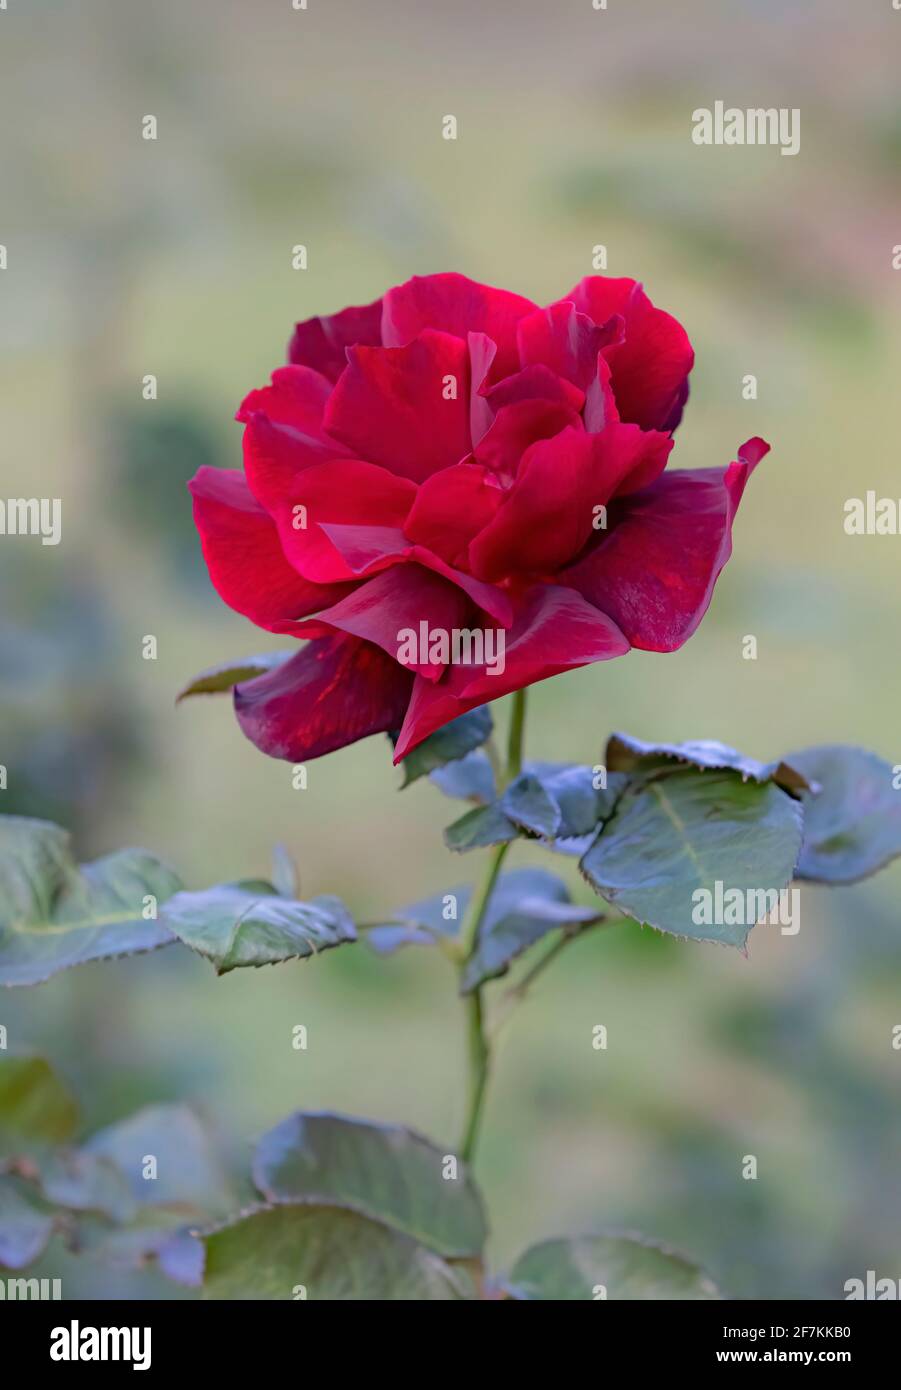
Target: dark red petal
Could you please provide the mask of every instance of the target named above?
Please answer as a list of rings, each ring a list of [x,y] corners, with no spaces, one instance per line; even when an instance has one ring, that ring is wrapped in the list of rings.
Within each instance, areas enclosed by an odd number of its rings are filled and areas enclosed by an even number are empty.
[[[318,371],[302,366],[286,366],[276,369],[271,376],[270,385],[251,391],[245,398],[236,415],[237,421],[246,422],[258,411],[275,423],[290,426],[314,442],[323,438],[322,421],[324,410],[332,389],[332,384]]]
[[[334,635],[309,643],[289,661],[259,677],[234,687],[235,712],[242,731],[257,747],[270,756],[300,762],[326,754],[372,734],[398,728],[402,724],[414,677],[376,647],[352,637]]]
[[[522,365],[544,364],[560,376],[584,390],[596,378],[598,353],[623,342],[624,322],[620,314],[613,314],[604,324],[578,311],[573,303],[560,301],[525,317],[517,325],[517,339]]]
[[[608,615],[595,609],[572,591],[560,585],[537,584],[521,596],[515,618],[505,640],[505,668],[502,675],[494,675],[487,669],[456,667],[453,674],[460,673],[463,699],[490,699],[579,666],[624,655],[629,649],[629,642]],[[503,686],[502,690],[495,689],[498,682]]]
[[[469,542],[497,511],[502,495],[498,478],[494,471],[477,463],[462,463],[434,474],[420,485],[416,499],[404,525],[405,532],[410,540],[424,545],[454,566],[463,562]]]
[[[364,583],[345,599],[319,615],[319,621],[375,644],[396,660],[402,660],[405,635],[412,631],[416,636],[418,661],[402,662],[408,670],[432,680],[439,679],[447,663],[433,663],[428,659],[429,637],[420,643],[421,624],[426,623],[427,633],[448,633],[466,626],[466,618],[473,606],[461,589],[433,572],[415,563],[409,563],[384,571]]]
[[[398,528],[325,524],[322,528],[345,567],[342,572],[358,578],[367,577],[393,565],[414,561],[450,580],[466,593],[476,605],[484,609],[498,622],[506,627],[513,620],[510,599],[504,591],[448,564],[440,557],[422,545],[409,543],[403,532]]]
[[[246,424],[243,441],[245,474],[255,498],[271,511],[283,502],[296,474],[310,465],[347,455],[347,448],[327,438],[323,426],[323,413],[332,389],[330,384],[321,374],[305,367],[289,366],[273,372],[271,386],[250,392],[235,417]]]
[[[560,404],[568,407],[577,413],[582,410],[586,393],[544,365],[532,365],[487,388],[485,395],[488,403],[494,412],[505,406],[524,401],[542,401]]]
[[[637,426],[616,422],[610,424],[596,436],[596,457],[599,474],[607,491],[606,500],[636,492],[651,485],[664,470],[674,444],[670,435],[661,431],[643,431]]]
[[[469,545],[469,568],[478,577],[492,582],[517,573],[550,574],[577,557],[591,536],[595,518],[594,507],[605,504],[634,460],[632,451],[623,449],[607,432],[594,436],[580,428],[568,427],[559,434],[530,446],[524,453],[514,483],[505,493],[497,514]]]
[[[731,525],[749,475],[770,448],[762,439],[754,438],[741,447],[738,460],[725,469],[691,470],[665,473],[648,488],[613,504],[610,510],[610,532],[586,558],[559,576],[614,619],[633,645],[646,650],[671,651],[683,645],[696,629],[708,607],[716,580],[731,553]]]
[[[414,278],[384,295],[382,331],[384,346],[404,346],[428,327],[455,335],[465,342],[469,333],[484,333],[497,344],[497,355],[494,367],[497,377],[505,376],[517,370],[519,364],[516,343],[516,325],[520,318],[537,307],[532,301],[507,291],[486,286],[454,272]]]
[[[612,370],[608,362],[602,354],[597,360],[597,373],[587,388],[583,416],[585,427],[589,432],[600,432],[610,424],[619,422],[620,418],[612,386]]]
[[[372,574],[409,558],[412,549],[400,526],[386,526],[340,523],[323,523],[322,531],[332,550],[325,550],[317,558],[317,563],[326,563],[322,556],[328,555],[327,565],[358,577]]]
[[[503,672],[493,673],[485,667],[453,666],[437,684],[417,678],[395,753],[395,763],[436,730],[468,710],[506,694],[575,667],[623,655],[629,650],[629,644],[611,619],[580,598],[574,591],[555,585],[536,585],[521,597],[512,628],[506,634]]]
[[[601,326],[615,314],[623,315],[626,338],[622,345],[607,348],[604,353],[612,367],[612,381],[620,418],[648,429],[669,427],[685,388],[686,379],[693,365],[694,354],[686,332],[675,318],[654,306],[640,284],[630,279],[593,276],[585,279],[565,298]]]
[[[348,584],[324,586],[306,581],[287,561],[282,551],[275,522],[254,499],[243,476],[237,472],[203,466],[188,485],[193,496],[194,517],[213,587],[228,605],[268,631],[300,635],[309,631],[309,625],[296,621],[335,602],[351,590]]]
[[[402,476],[420,481],[435,471],[458,462],[470,452],[469,405],[470,382],[468,344],[448,334],[428,330],[403,348],[350,348],[347,367],[332,393],[324,418],[328,434],[350,446],[351,451]],[[455,390],[455,398],[446,399],[447,390]]]
[[[467,337],[470,360],[470,432],[472,444],[476,445],[490,427],[494,414],[485,396],[494,378],[493,367],[497,352],[497,345],[486,334],[470,332]]]
[[[361,528],[364,532],[387,529],[393,534],[401,527],[416,496],[415,486],[385,469],[364,461],[343,459],[310,466],[296,475],[274,514],[285,555],[298,572],[316,583],[337,582],[354,577],[354,567],[347,563],[327,528],[334,526]]]
[[[513,619],[513,608],[508,594],[503,590],[476,578],[466,572],[446,564],[441,558],[422,546],[414,545],[409,552],[409,558],[416,561],[453,582],[477,605],[504,627],[509,627]]]
[[[288,348],[289,363],[311,366],[331,381],[335,382],[346,366],[346,349],[351,346],[380,346],[381,340],[382,302],[381,298],[366,306],[352,306],[332,316],[315,317],[297,324]]]
[[[531,444],[551,438],[567,428],[583,429],[581,418],[570,406],[560,401],[527,399],[500,408],[491,427],[474,451],[475,459],[508,481],[515,476],[521,458]]]
[[[501,407],[527,400],[542,400],[565,404],[578,413],[583,408],[585,393],[544,365],[533,365],[497,381],[496,344],[484,334],[471,332],[468,336],[472,382],[470,408],[470,423],[473,446],[477,446],[490,427],[497,412]]]
[[[678,394],[672,409],[666,420],[660,427],[664,430],[673,433],[680,423],[683,415],[685,406],[688,400],[690,392],[689,380],[686,378]]]

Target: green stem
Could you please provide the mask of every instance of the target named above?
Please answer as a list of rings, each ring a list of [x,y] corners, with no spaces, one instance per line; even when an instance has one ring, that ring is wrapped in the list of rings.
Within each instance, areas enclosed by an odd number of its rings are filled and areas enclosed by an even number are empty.
[[[485,1030],[481,987],[467,995],[468,1059],[468,1093],[466,1117],[461,1145],[461,1155],[467,1163],[472,1162],[479,1131],[491,1065],[491,1052]],[[509,844],[505,843],[494,848],[480,887],[475,896],[470,912],[461,932],[461,976],[478,945],[479,936]],[[521,772],[526,700],[525,690],[514,693],[508,742],[507,761],[499,792]]]
[[[465,966],[476,949],[478,938],[505,855],[510,847],[509,843],[503,843],[492,850],[484,877],[475,895],[472,906],[461,931],[459,949],[461,966]]]
[[[472,1162],[482,1116],[490,1068],[490,1053],[484,1026],[481,990],[476,990],[467,999],[468,1056],[469,1067],[468,1084],[467,1116],[461,1150],[464,1161],[468,1163]]]
[[[526,706],[526,692],[524,688],[514,694],[508,741],[507,763],[505,781],[505,785],[520,775],[522,768],[522,760]]]

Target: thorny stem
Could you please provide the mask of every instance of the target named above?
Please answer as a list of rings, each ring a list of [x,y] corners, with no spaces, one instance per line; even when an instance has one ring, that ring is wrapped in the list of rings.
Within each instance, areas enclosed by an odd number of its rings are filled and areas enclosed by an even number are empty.
[[[467,996],[468,1052],[469,1080],[466,1118],[461,1146],[463,1160],[471,1163],[477,1141],[491,1064],[490,1046],[485,1032],[481,988],[476,988]],[[505,843],[493,849],[481,884],[474,898],[470,912],[461,932],[461,979],[466,966],[478,946],[479,936],[509,844]],[[506,766],[499,791],[521,773],[526,701],[525,689],[514,693],[509,735]]]

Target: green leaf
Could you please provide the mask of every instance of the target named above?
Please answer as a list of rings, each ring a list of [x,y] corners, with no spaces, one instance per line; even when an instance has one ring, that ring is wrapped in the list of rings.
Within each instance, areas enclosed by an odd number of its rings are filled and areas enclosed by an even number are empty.
[[[279,650],[235,661],[225,662],[205,670],[193,678],[177,695],[176,703],[193,695],[222,693],[232,689],[235,685],[263,674],[284,663],[297,653],[292,650]]]
[[[192,1230],[226,1215],[234,1206],[235,1194],[215,1152],[208,1131],[190,1108],[178,1104],[147,1106],[130,1117],[95,1134],[79,1153],[76,1174],[88,1175],[81,1187],[77,1181],[69,1193],[69,1205],[103,1210],[119,1224],[114,1228],[89,1221],[79,1225],[79,1245],[106,1263],[135,1270],[155,1261],[166,1276],[183,1285],[199,1286],[204,1252]],[[110,1169],[117,1176],[110,1182]]]
[[[802,771],[787,761],[763,764],[724,744],[711,740],[687,741],[679,744],[647,743],[623,733],[613,733],[608,741],[606,753],[606,765],[609,771],[646,773],[670,762],[691,766],[699,770],[732,770],[741,774],[743,780],[775,783],[794,796],[809,789],[809,784]]]
[[[446,764],[457,761],[480,746],[491,736],[493,725],[490,709],[486,704],[461,716],[439,729],[410,752],[402,761],[404,776],[403,788]]]
[[[40,1191],[48,1201],[71,1210],[99,1213],[117,1222],[127,1221],[136,1213],[136,1204],[125,1176],[120,1169],[111,1159],[80,1150],[63,1150],[55,1152],[39,1163]]]
[[[465,994],[481,983],[506,973],[513,960],[545,935],[561,927],[574,933],[603,918],[594,908],[572,905],[567,887],[556,875],[542,868],[525,867],[501,874],[492,894],[476,949],[467,965],[461,987]],[[471,900],[471,888],[463,885],[400,909],[388,922],[371,927],[366,932],[366,941],[379,952],[387,955],[407,945],[432,945],[444,938],[456,937]],[[444,916],[448,898],[456,899],[456,917],[450,921]]]
[[[471,887],[465,884],[399,909],[386,923],[373,926],[365,934],[365,941],[381,954],[390,954],[407,945],[433,945],[442,938],[455,937],[468,908],[472,892]],[[445,916],[449,898],[455,901],[456,915],[452,919]]]
[[[319,896],[306,903],[281,896],[265,881],[244,881],[216,886],[206,890],[178,893],[165,905],[165,922],[182,942],[212,961],[220,975],[238,967],[256,967],[314,955],[323,950],[357,940],[354,925],[343,903],[333,896]]]
[[[61,1149],[37,1158],[32,1175],[34,1195],[65,1214],[65,1225],[75,1232],[74,1247],[114,1266],[138,1269],[154,1260],[168,1277],[187,1285],[199,1285],[203,1251],[189,1228],[224,1215],[233,1207],[234,1197],[204,1128],[190,1109],[176,1105],[152,1106],[95,1134],[81,1150]],[[154,1177],[148,1163],[151,1159],[157,1164]],[[0,1247],[4,1239],[0,1220]]]
[[[678,936],[743,946],[751,927],[763,912],[754,913],[762,898],[748,894],[778,893],[791,881],[800,850],[802,829],[802,806],[773,783],[744,782],[738,774],[684,770],[660,780],[636,784],[624,793],[614,814],[579,863],[588,882],[615,907],[638,920]],[[720,911],[725,893],[743,894],[741,910]],[[725,916],[726,921],[702,921],[705,899],[697,893],[710,894],[705,900],[713,916]]]
[[[233,1196],[206,1129],[190,1108],[179,1104],[160,1104],[145,1107],[126,1119],[96,1133],[83,1145],[82,1154],[109,1162],[122,1174],[133,1199],[141,1206],[166,1207],[194,1213],[206,1218],[229,1211]],[[153,1171],[148,1163],[149,1158],[156,1162]]]
[[[510,842],[518,838],[518,829],[500,808],[496,802],[488,806],[475,808],[450,825],[444,832],[445,843],[449,849],[458,852]]]
[[[23,1269],[33,1262],[46,1248],[56,1224],[53,1215],[37,1208],[24,1193],[24,1186],[12,1178],[0,1176],[0,1267]]]
[[[601,915],[595,909],[573,905],[566,885],[553,874],[543,869],[529,867],[511,871],[501,876],[492,896],[476,947],[465,968],[461,983],[461,991],[466,994],[489,980],[505,974],[513,961],[544,936],[560,927],[575,932],[599,920]]]
[[[33,1054],[11,1055],[0,1053],[0,1154],[18,1154],[62,1143],[70,1138],[77,1124],[78,1112],[75,1100],[44,1058]]]
[[[0,1058],[0,1129],[10,1152],[21,1155],[33,1146],[39,1150],[36,1160],[26,1159],[28,1185],[17,1175],[0,1176],[0,1262],[20,1267],[37,1257],[57,1224],[76,1232],[75,1245],[115,1265],[137,1268],[153,1259],[167,1276],[187,1285],[199,1285],[203,1251],[190,1228],[222,1217],[234,1207],[235,1196],[203,1125],[188,1107],[177,1105],[150,1106],[92,1136],[81,1149],[41,1150],[69,1139],[75,1124],[74,1105],[44,1063],[17,1077],[8,1064],[41,1059]]]
[[[411,1130],[325,1113],[296,1113],[279,1124],[261,1139],[253,1160],[253,1181],[268,1201],[303,1201],[346,1206],[402,1232],[439,1254],[454,1258],[476,1257],[481,1252],[487,1232],[481,1199],[466,1168],[460,1163],[456,1179],[443,1177],[446,1153]]]
[[[495,773],[490,759],[482,749],[476,749],[457,760],[435,769],[429,775],[432,782],[446,795],[452,798],[472,801],[479,804],[487,804],[493,801],[496,795]]]
[[[586,765],[529,763],[497,801],[468,812],[445,830],[445,842],[451,850],[462,851],[509,842],[521,835],[545,839],[564,852],[572,852],[572,846],[567,844],[594,832],[599,821],[608,818],[628,781],[624,775],[607,774],[605,787],[595,786],[595,769]]]
[[[251,1211],[233,1223],[205,1236],[206,1264],[203,1297],[214,1300],[290,1300],[304,1297],[311,1301],[464,1301],[475,1297],[471,1281],[463,1270],[452,1266],[405,1235],[346,1208],[326,1205],[280,1205]]]
[[[719,1299],[721,1295],[700,1267],[685,1257],[661,1245],[633,1236],[598,1235],[567,1239],[548,1240],[529,1249],[517,1261],[509,1277],[508,1286],[516,1298],[534,1301],[574,1301],[599,1299],[645,1301],[706,1301]]]
[[[88,1232],[82,1227],[79,1232],[79,1251],[86,1251],[105,1264],[131,1270],[139,1270],[155,1263],[166,1277],[179,1284],[189,1287],[199,1287],[202,1283],[204,1247],[190,1227],[179,1223],[163,1214],[152,1213],[131,1226],[99,1230],[95,1228]],[[197,1225],[199,1217],[194,1219],[193,1225]]]
[[[804,841],[797,873],[800,878],[831,883],[849,883],[872,875],[901,853],[901,790],[894,787],[894,768],[871,752],[847,746],[829,745],[802,750],[789,758],[820,789],[804,798],[805,810]]]
[[[560,807],[553,795],[546,790],[538,776],[529,772],[525,772],[513,781],[500,799],[499,806],[503,812],[518,828],[546,839],[557,837],[562,818]]]
[[[604,786],[596,785],[597,777],[594,767],[586,765],[531,763],[526,766],[528,772],[539,779],[547,795],[551,797],[560,809],[560,821],[555,833],[558,841],[581,837],[594,831],[599,821],[609,817],[628,781],[628,777],[608,771]]]
[[[179,879],[156,857],[140,849],[126,849],[78,867],[72,856],[68,833],[51,823],[18,817],[0,817],[0,984],[31,985],[44,981],[61,970],[77,964],[150,950],[169,943],[173,937],[160,920],[144,920],[145,897],[162,904],[182,886]]]

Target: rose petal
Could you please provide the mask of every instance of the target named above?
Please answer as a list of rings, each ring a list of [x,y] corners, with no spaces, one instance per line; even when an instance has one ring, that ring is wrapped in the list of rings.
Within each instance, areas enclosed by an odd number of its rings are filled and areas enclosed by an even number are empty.
[[[452,666],[436,684],[417,677],[395,752],[396,763],[434,731],[470,709],[518,689],[582,665],[623,655],[629,650],[629,643],[613,621],[568,589],[555,585],[535,585],[521,596],[512,627],[506,635],[503,652],[504,670],[493,673],[488,666]]]
[[[716,580],[731,553],[731,525],[749,475],[770,449],[764,441],[756,437],[741,447],[738,460],[725,469],[693,470],[664,473],[653,485],[611,506],[609,533],[587,557],[561,574],[559,578],[613,618],[634,646],[647,650],[672,651],[683,645],[696,629],[709,604]]]
[[[636,492],[651,485],[663,472],[675,443],[670,435],[661,431],[643,431],[637,426],[616,422],[610,424],[596,436],[596,456],[607,493],[606,500]]]
[[[412,675],[376,647],[352,637],[334,635],[308,643],[294,658],[263,675],[234,687],[234,708],[242,731],[257,747],[270,756],[298,762],[319,757],[372,734],[397,728],[402,723],[413,680]]]
[[[300,635],[311,632],[311,626],[297,620],[328,606],[350,592],[350,584],[320,585],[307,581],[288,563],[281,548],[277,528],[269,514],[255,501],[242,474],[203,465],[188,485],[193,497],[194,517],[211,580],[220,597],[232,608],[268,631]]]
[[[587,387],[583,416],[585,427],[589,432],[600,432],[610,424],[619,423],[620,417],[612,385],[612,370],[608,361],[602,354],[598,358],[596,375]]]
[[[517,370],[519,364],[516,343],[516,325],[520,318],[537,307],[533,302],[513,293],[481,284],[454,272],[414,278],[385,294],[383,305],[382,332],[385,346],[404,346],[428,327],[455,335],[465,341],[469,333],[484,333],[498,346],[494,370],[499,378]]]
[[[466,343],[450,335],[429,330],[403,348],[349,348],[348,366],[334,389],[324,416],[327,433],[349,446],[352,452],[397,474],[420,482],[436,470],[455,464],[470,452],[469,403],[469,357]],[[446,398],[449,389],[455,393],[451,399]]]
[[[374,530],[396,533],[402,525],[416,496],[415,485],[379,466],[359,460],[345,459],[311,466],[296,474],[275,515],[284,552],[291,564],[308,579],[316,583],[338,582],[355,577],[355,569],[347,560],[327,529],[332,526],[360,528],[363,533]]]
[[[622,343],[624,339],[624,319],[614,312],[604,324],[578,311],[573,303],[560,301],[525,317],[517,324],[517,341],[522,365],[544,364],[559,376],[584,390],[596,377],[598,356],[601,351]]]
[[[661,426],[662,430],[673,433],[680,423],[690,394],[689,380],[686,378],[681,387],[671,411],[665,422]]]
[[[470,407],[470,428],[474,447],[478,445],[490,427],[498,411],[505,406],[526,401],[544,401],[568,406],[576,413],[581,412],[585,399],[585,393],[544,365],[531,365],[498,381],[495,368],[496,346],[485,334],[470,333],[468,337],[470,355],[472,384]]]
[[[478,463],[462,463],[434,474],[420,485],[415,501],[404,525],[404,531],[410,540],[424,545],[454,566],[464,562],[469,541],[488,523],[500,504],[502,493],[498,477],[494,471]]]
[[[407,634],[412,630],[419,646],[421,626],[425,622],[428,634],[451,632],[466,626],[466,615],[472,611],[472,605],[462,590],[433,572],[415,563],[409,563],[384,571],[362,584],[347,598],[319,615],[320,621],[379,646],[392,658],[399,660]],[[409,670],[431,680],[439,679],[447,663],[434,663],[429,660],[429,639],[427,635],[424,648],[417,651],[420,660],[402,663]]]
[[[509,482],[515,475],[525,451],[536,442],[551,438],[569,427],[582,431],[584,426],[577,412],[564,402],[539,399],[518,401],[500,408],[491,427],[474,451],[477,462],[493,470],[503,479]]]
[[[512,620],[511,600],[504,591],[446,563],[443,559],[422,545],[409,543],[401,530],[384,527],[348,526],[325,524],[323,530],[346,566],[345,572],[357,578],[366,577],[397,564],[416,562],[451,581],[503,626],[508,626]]]
[[[476,445],[488,430],[494,417],[494,413],[485,397],[493,378],[493,366],[497,352],[497,345],[486,334],[470,332],[467,337],[470,360],[470,432],[472,444]]]
[[[581,412],[585,399],[585,392],[544,365],[536,364],[527,367],[486,389],[486,399],[492,410],[496,412],[504,406],[527,400],[557,403],[568,407],[577,413]]]
[[[352,306],[334,315],[312,318],[297,324],[288,348],[288,362],[310,366],[320,372],[331,382],[335,382],[347,364],[346,349],[352,346],[380,346],[381,340],[382,302],[380,298],[367,306]]]
[[[462,570],[447,564],[424,546],[414,545],[409,552],[409,557],[446,578],[459,587],[478,607],[486,612],[503,627],[509,627],[513,619],[513,609],[510,597],[505,591],[481,580]]]
[[[512,486],[504,492],[498,512],[469,544],[468,568],[480,578],[495,582],[507,575],[522,573],[547,576],[575,560],[604,516],[596,509],[607,504],[617,491],[633,491],[649,484],[664,468],[673,443],[669,435],[642,432],[636,427],[615,423],[596,435],[572,427],[525,450]]]
[[[347,457],[347,448],[328,438],[323,427],[323,413],[332,389],[330,383],[320,373],[304,367],[288,366],[273,372],[270,386],[253,391],[244,400],[235,418],[247,425],[243,440],[245,474],[255,498],[271,511],[282,502],[297,473],[306,467],[332,458]]]
[[[613,314],[622,314],[625,326],[625,339],[622,345],[609,347],[603,352],[612,366],[612,383],[620,416],[623,420],[650,429],[667,427],[676,409],[694,360],[693,350],[685,331],[675,318],[654,306],[640,284],[630,279],[593,276],[584,279],[564,298],[599,325],[607,323]]]
[[[278,368],[272,373],[269,385],[252,391],[246,396],[235,416],[238,421],[246,422],[258,411],[274,422],[289,426],[315,442],[323,438],[322,422],[324,410],[332,389],[332,384],[319,372],[309,367],[293,365]]]

